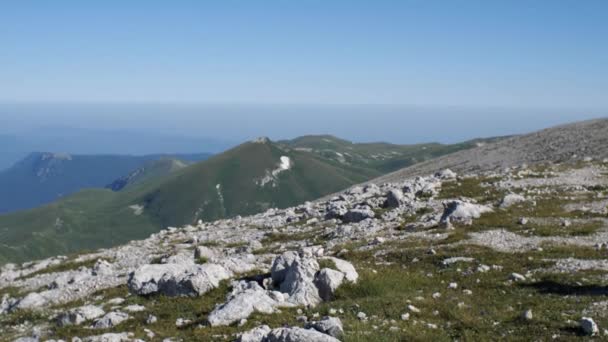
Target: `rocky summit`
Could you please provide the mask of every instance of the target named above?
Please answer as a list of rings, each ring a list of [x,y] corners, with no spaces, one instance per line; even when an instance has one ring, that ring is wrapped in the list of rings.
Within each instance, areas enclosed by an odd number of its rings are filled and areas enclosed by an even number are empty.
[[[3,341],[338,341],[457,340],[520,340],[569,339],[581,336],[608,336],[608,292],[604,286],[608,272],[608,161],[584,158],[566,163],[546,163],[505,168],[500,170],[458,174],[450,170],[388,183],[356,186],[329,199],[310,202],[287,209],[271,209],[256,215],[169,228],[140,241],[70,257],[63,256],[22,264],[5,264],[0,271],[0,323]]]

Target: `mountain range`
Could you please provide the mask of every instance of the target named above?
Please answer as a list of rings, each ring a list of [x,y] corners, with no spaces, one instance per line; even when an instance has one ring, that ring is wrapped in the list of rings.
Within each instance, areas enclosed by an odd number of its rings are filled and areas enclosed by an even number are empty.
[[[476,147],[494,139],[472,141],[451,145],[436,144],[398,145],[383,143],[358,144],[326,135],[301,137],[293,140],[273,142],[266,138],[250,141],[200,162],[184,167],[183,163],[174,159],[143,160],[143,164],[119,177],[106,177],[102,183],[107,188],[89,188],[41,207],[0,216],[0,261],[27,260],[50,255],[111,246],[134,239],[142,238],[169,226],[176,226],[255,213],[271,208],[283,208],[312,200],[410,165],[460,150]]]
[[[172,172],[176,167],[162,168],[163,164],[171,163],[175,166],[182,166],[209,158],[210,154],[164,155],[129,156],[121,155],[73,155],[62,153],[37,152],[30,154],[25,158],[8,169],[0,172],[0,188],[5,195],[0,197],[0,214],[20,210],[33,208],[53,201],[83,189],[92,188],[102,188],[114,182],[134,170],[148,170],[145,174],[150,175],[153,169],[157,177]]]

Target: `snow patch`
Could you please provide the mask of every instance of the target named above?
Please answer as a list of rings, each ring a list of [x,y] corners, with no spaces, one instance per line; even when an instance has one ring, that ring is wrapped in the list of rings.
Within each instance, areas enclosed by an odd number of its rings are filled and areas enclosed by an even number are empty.
[[[278,178],[279,174],[285,171],[290,170],[293,166],[293,162],[289,157],[285,156],[281,156],[280,161],[276,169],[272,170],[267,170],[265,176],[260,179],[255,181],[256,185],[263,187],[270,183],[273,187],[277,187]]]
[[[144,206],[136,204],[134,205],[129,206],[130,209],[133,210],[133,214],[136,216],[141,216],[139,215],[143,214],[144,208]]]

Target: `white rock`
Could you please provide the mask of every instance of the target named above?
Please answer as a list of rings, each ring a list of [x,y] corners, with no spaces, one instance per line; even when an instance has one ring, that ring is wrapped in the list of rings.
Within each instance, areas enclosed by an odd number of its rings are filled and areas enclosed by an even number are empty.
[[[307,329],[313,329],[336,338],[341,338],[344,333],[343,325],[340,319],[335,317],[324,317],[322,320],[309,323],[306,326]]]
[[[525,276],[522,275],[518,273],[512,273],[509,278],[511,280],[517,282],[525,281],[526,280]]]
[[[97,306],[91,305],[88,305],[80,307],[68,311],[62,314],[57,317],[57,322],[59,326],[75,325],[79,325],[87,321],[95,319],[104,315],[105,313],[103,309]]]
[[[339,342],[339,340],[333,337],[319,332],[315,330],[309,329],[304,329],[295,327],[293,328],[281,328],[272,330],[266,337],[265,342]]]
[[[472,224],[472,220],[478,218],[485,213],[492,212],[492,209],[486,206],[462,201],[460,200],[455,200],[451,201],[447,201],[443,202],[444,207],[444,211],[440,221],[445,222],[448,218],[452,223],[456,222],[468,225]]]
[[[226,303],[218,306],[209,314],[208,320],[211,326],[226,326],[247,318],[255,312],[270,314],[274,312],[276,307],[282,304],[277,302],[269,296],[267,292],[256,283],[252,282],[248,283],[242,282],[239,289],[231,295]]]
[[[500,208],[506,209],[512,206],[526,201],[526,198],[523,196],[518,194],[510,193],[505,196],[502,200],[500,204]]]
[[[339,288],[343,282],[345,277],[344,273],[335,270],[324,268],[316,275],[315,280],[315,284],[318,289],[320,297],[325,301],[333,299],[335,291]]]
[[[131,274],[128,283],[129,289],[134,293],[140,295],[148,295],[154,293],[161,293],[168,296],[199,296],[219,286],[220,281],[230,278],[232,273],[220,265],[207,263],[203,265],[169,264],[164,264],[144,265]]]
[[[257,327],[249,331],[242,334],[237,340],[237,342],[263,342],[267,335],[270,333],[271,329],[268,325],[264,325],[263,326]]]
[[[115,312],[111,312],[100,318],[95,321],[92,328],[97,329],[105,329],[112,328],[116,326],[129,319],[130,319],[129,315],[125,313],[116,311]]]

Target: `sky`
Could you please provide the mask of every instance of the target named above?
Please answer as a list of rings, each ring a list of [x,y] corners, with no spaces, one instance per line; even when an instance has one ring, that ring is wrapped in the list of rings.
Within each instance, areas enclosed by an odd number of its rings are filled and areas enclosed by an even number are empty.
[[[361,104],[453,105],[544,107],[608,107],[608,43],[607,2],[602,0],[475,1],[389,0],[217,1],[129,1],[7,0],[0,3],[0,101],[101,102],[163,102]]]
[[[330,133],[358,141],[382,140],[403,143],[427,141],[451,142],[468,138],[526,132],[556,124],[608,115],[608,0],[473,1],[391,0],[213,1],[127,1],[9,0],[0,2],[0,133],[45,127],[160,132],[168,134],[211,137],[234,141],[265,135],[281,139],[309,133]]]

